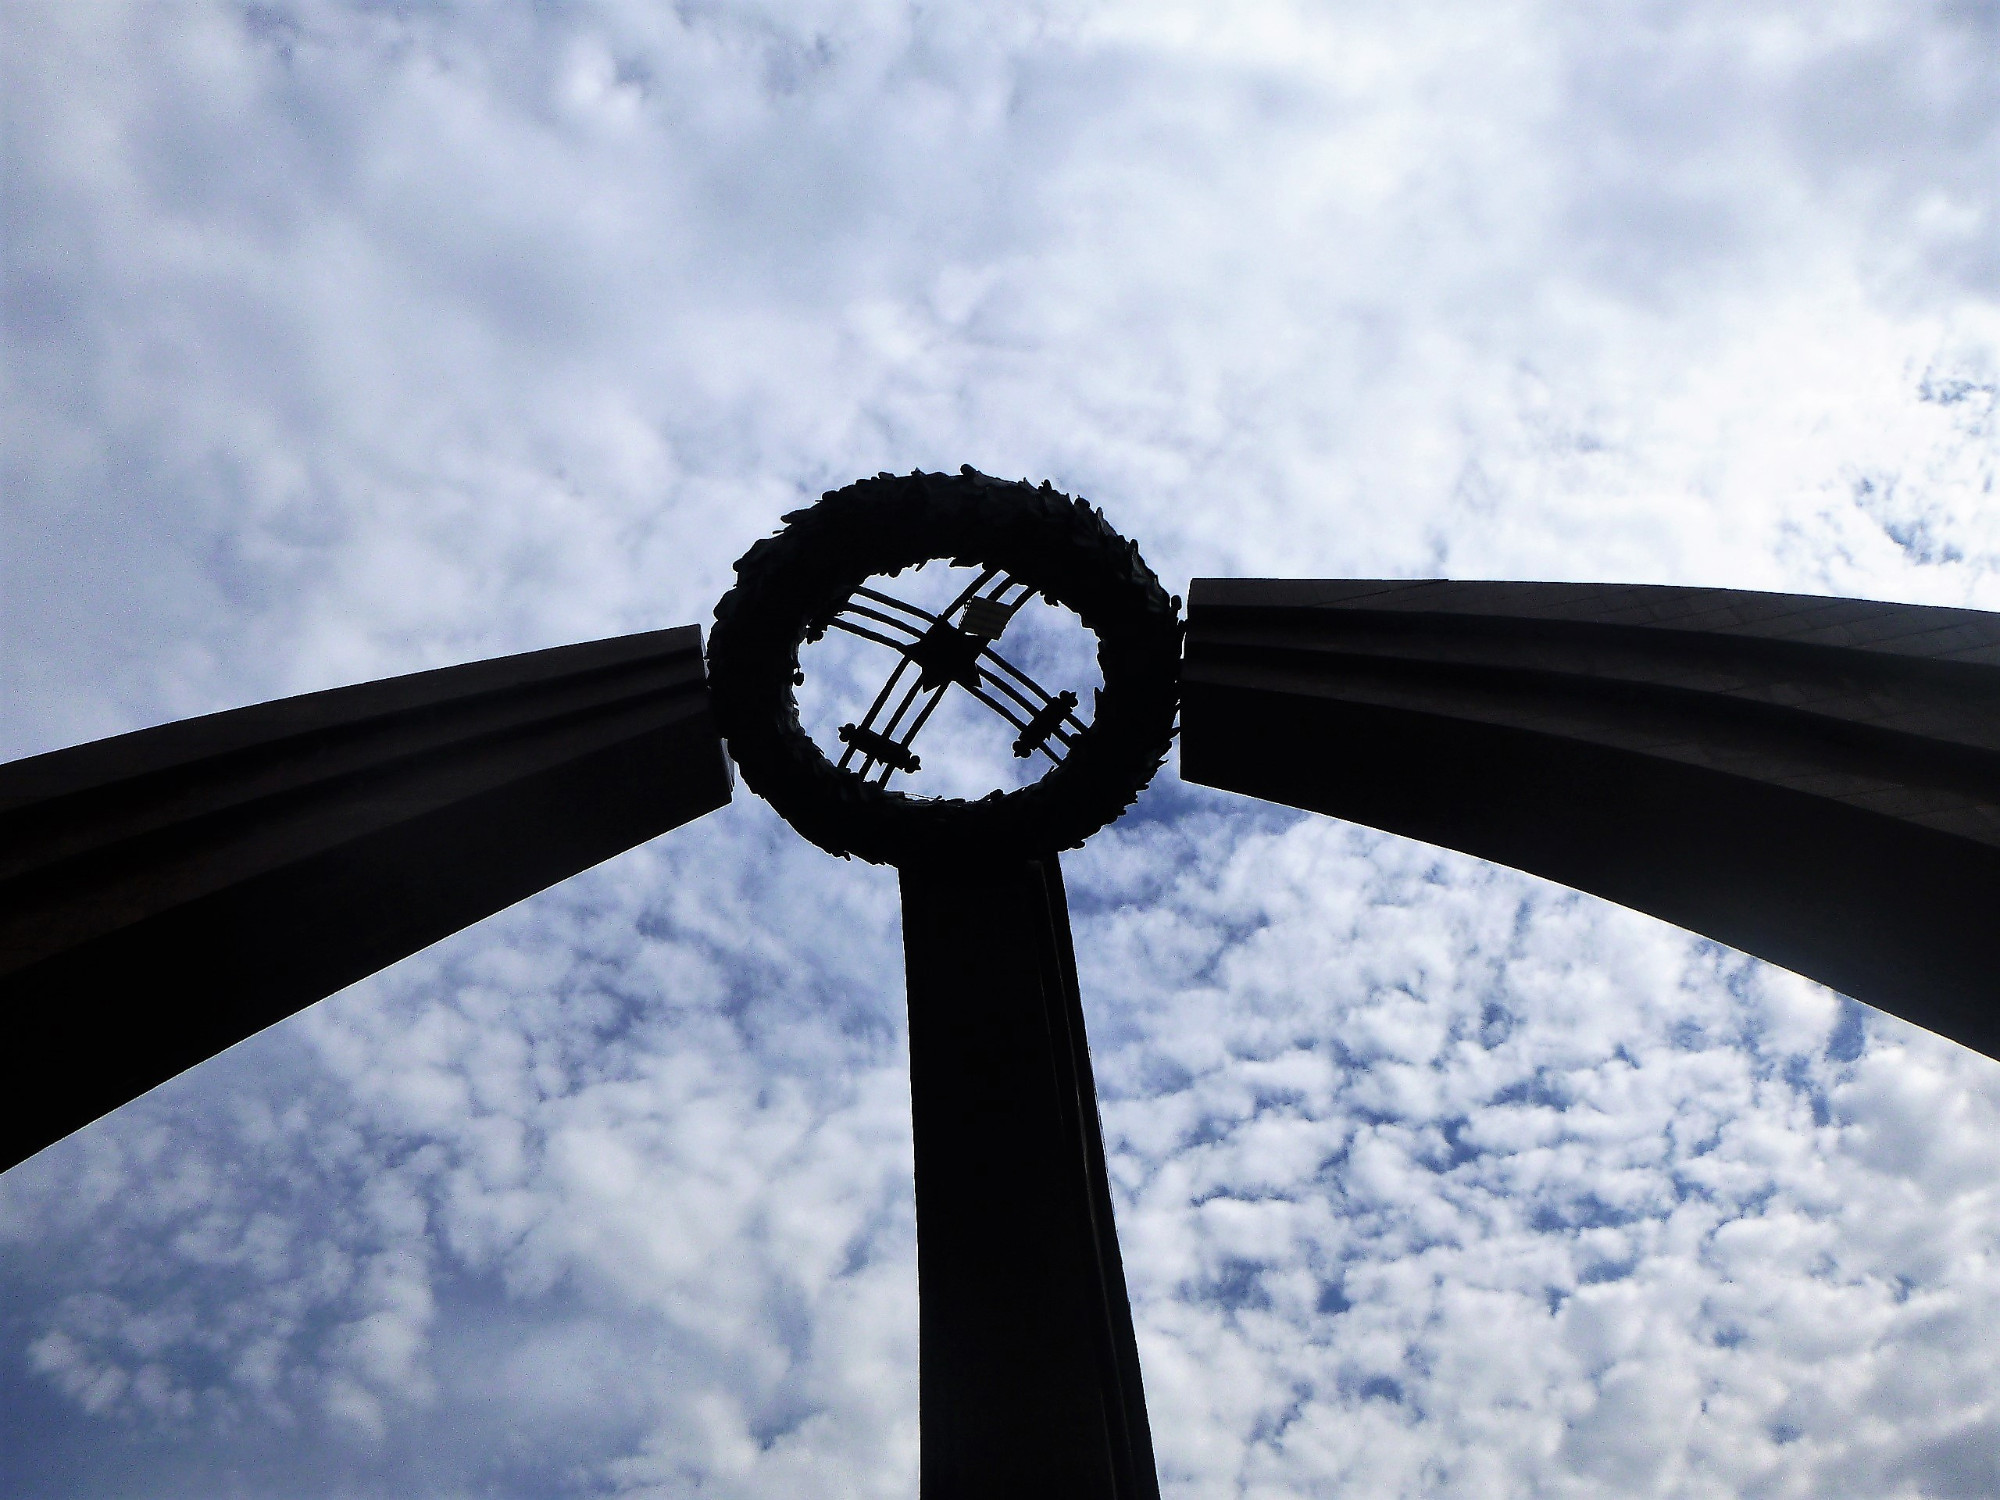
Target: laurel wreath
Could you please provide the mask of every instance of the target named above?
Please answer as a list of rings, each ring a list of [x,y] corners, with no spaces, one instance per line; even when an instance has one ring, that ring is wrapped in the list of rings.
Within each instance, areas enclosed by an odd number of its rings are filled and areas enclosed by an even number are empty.
[[[815,505],[786,515],[782,531],[757,543],[736,564],[737,582],[718,602],[708,648],[711,699],[719,726],[744,779],[806,837],[830,852],[893,865],[967,857],[1035,857],[1075,846],[1126,811],[1163,762],[1174,733],[1182,629],[1177,606],[1137,551],[1095,508],[1048,486],[998,480],[967,467],[956,474],[879,475],[828,493]],[[801,725],[794,689],[800,645],[818,635],[859,585],[934,559],[1000,569],[1078,616],[1096,637],[1103,686],[1092,724],[1077,736],[1064,762],[1030,786],[975,800],[919,797],[869,783],[831,763]]]

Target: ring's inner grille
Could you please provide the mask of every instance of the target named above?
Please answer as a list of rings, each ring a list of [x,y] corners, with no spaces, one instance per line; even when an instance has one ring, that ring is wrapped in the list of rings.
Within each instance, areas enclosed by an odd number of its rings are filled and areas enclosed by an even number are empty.
[[[796,694],[803,726],[830,761],[869,782],[921,795],[973,798],[1030,784],[1065,759],[1076,738],[1090,723],[1101,682],[1093,636],[1077,617],[999,569],[950,565],[940,559],[891,577],[873,577],[850,595],[821,639],[802,645]]]

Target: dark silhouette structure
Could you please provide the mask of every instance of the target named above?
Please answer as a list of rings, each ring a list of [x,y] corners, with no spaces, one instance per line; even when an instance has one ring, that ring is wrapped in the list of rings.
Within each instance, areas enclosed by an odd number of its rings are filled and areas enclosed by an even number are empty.
[[[1158,1490],[1133,1328],[1113,1217],[1063,886],[1057,858],[903,868],[902,887],[908,987],[919,1260],[923,1494],[974,1500],[1009,1500],[1039,1492],[1157,1500]]]
[[[1058,854],[1122,814],[1170,748],[1181,632],[1176,601],[1100,513],[1068,496],[963,470],[959,475],[880,476],[829,494],[739,561],[737,585],[720,601],[709,653],[717,720],[748,783],[822,848],[897,866],[901,873],[909,1014],[918,1238],[923,1492],[956,1500],[1007,1500],[1038,1493],[1089,1500],[1157,1500],[1158,1489],[1131,1316],[1117,1243]],[[921,768],[912,747],[945,692],[968,693],[1006,725],[1015,758],[1045,758],[1053,767],[1034,784],[971,801],[906,796],[888,783]],[[889,649],[886,680],[859,722],[840,726],[837,763],[802,728],[795,700],[801,645],[836,629]],[[1095,633],[1104,684],[1085,723],[1077,692],[1047,690],[998,648],[1016,612],[1036,594],[1068,606]],[[869,582],[940,557],[966,565],[973,575],[942,610],[929,611]]]
[[[1184,684],[1182,770],[1187,779],[1334,815],[1511,865],[1663,918],[1784,966],[1991,1056],[2000,1053],[2000,615],[1965,610],[1710,589],[1579,584],[1198,579],[1191,588]]]
[[[0,767],[0,1010],[10,1043],[0,1064],[0,1168],[291,1012],[489,913],[729,800],[723,737],[747,781],[823,848],[897,865],[902,873],[918,1206],[924,1491],[935,1500],[1158,1500],[1150,1433],[1115,1229],[1058,855],[1122,812],[1166,753],[1178,697],[1186,779],[1351,819],[1532,871],[1705,933],[2000,1057],[2000,616],[1956,610],[1702,589],[1500,583],[1196,580],[1182,661],[1178,604],[1100,514],[1064,495],[966,472],[867,480],[828,496],[744,557],[710,643],[711,692],[694,626],[478,663],[174,723]],[[922,767],[911,745],[942,693],[970,692],[1016,730],[1015,754],[1053,763],[1038,784],[965,802],[903,796],[887,783]],[[832,763],[798,724],[799,647],[836,628],[898,652],[891,678]],[[1070,606],[1097,635],[1104,687],[1086,724],[1075,692],[1048,692],[995,649],[1014,611],[1034,593]],[[983,570],[951,606],[929,613],[866,584],[933,557]]]
[[[8,1167],[83,1124],[299,1009],[477,920],[729,800],[731,776],[709,713],[698,629],[686,627],[426,672],[182,721],[0,766],[0,1005],[9,1044],[0,1058],[0,1168]]]

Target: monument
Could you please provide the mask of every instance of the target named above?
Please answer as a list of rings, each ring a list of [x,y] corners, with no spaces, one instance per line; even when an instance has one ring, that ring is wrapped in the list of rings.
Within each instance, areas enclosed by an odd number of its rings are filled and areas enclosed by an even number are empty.
[[[898,867],[904,904],[918,1227],[923,1490],[935,1500],[1044,1494],[1150,1500],[1159,1492],[1101,1142],[1059,856],[1126,811],[1180,735],[1184,778],[1453,847],[1607,897],[1767,958],[1988,1054],[2000,1057],[2000,616],[1964,610],[1693,588],[1421,581],[1195,580],[1186,612],[1099,512],[1069,495],[965,471],[867,479],[827,495],[741,559],[704,656],[692,626],[428,672],[183,721],[0,766],[0,1012],[8,1028],[0,1169],[291,1012],[516,900],[728,802],[730,763],[804,835],[829,851]],[[979,796],[924,796],[921,733],[960,700],[994,716],[1021,767]],[[883,684],[838,725],[803,722],[804,653],[837,634],[887,652]],[[1095,638],[1090,682],[1043,687],[1012,647],[1041,609],[1067,612]],[[905,598],[898,576],[936,563],[964,582],[930,604]]]

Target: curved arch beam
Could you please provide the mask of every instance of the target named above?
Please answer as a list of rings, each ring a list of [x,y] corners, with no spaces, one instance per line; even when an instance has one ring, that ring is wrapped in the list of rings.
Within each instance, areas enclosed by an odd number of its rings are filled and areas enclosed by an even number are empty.
[[[2000,1058],[2000,615],[1969,610],[1712,589],[1588,584],[1197,579],[1191,587],[1181,720],[1185,779],[1344,818],[1522,869],[1651,914],[1788,968],[1986,1054]]]
[[[0,765],[0,1170],[283,1017],[514,902],[729,801],[732,776],[709,711],[699,629],[689,626],[423,672],[173,723]]]

